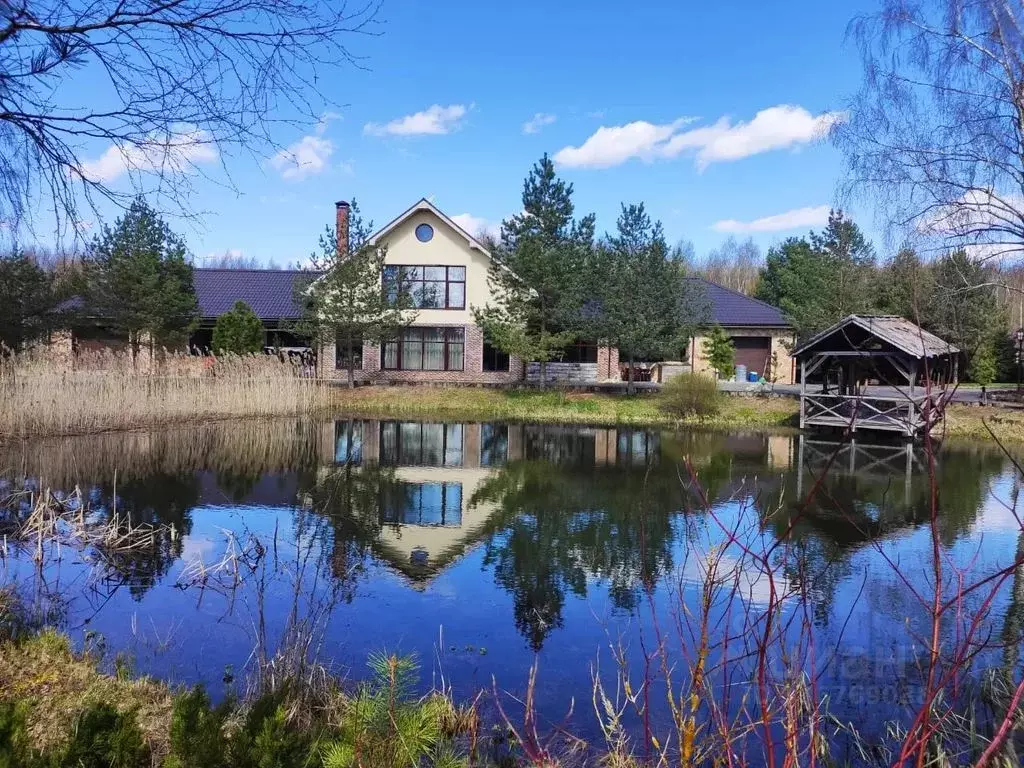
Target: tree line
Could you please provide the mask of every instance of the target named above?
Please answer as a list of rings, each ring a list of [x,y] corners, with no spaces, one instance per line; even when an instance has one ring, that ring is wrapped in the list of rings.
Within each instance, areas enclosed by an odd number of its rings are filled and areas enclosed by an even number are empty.
[[[751,255],[732,249],[732,259],[718,259],[714,267],[722,277],[748,276],[746,286],[728,285],[780,308],[794,327],[798,339],[806,339],[850,314],[894,315],[907,318],[962,349],[968,360],[968,376],[980,383],[1014,380],[1017,366],[1012,332],[1022,323],[1019,314],[1022,294],[1017,286],[1024,284],[1024,272],[977,256],[966,248],[955,248],[927,259],[911,247],[900,248],[893,256],[881,259],[858,225],[841,210],[833,210],[824,228],[799,237],[791,237],[770,249],[751,275]]]
[[[1021,276],[959,248],[927,261],[909,247],[882,261],[857,224],[840,210],[833,211],[823,229],[773,245],[762,262],[755,245],[730,240],[699,263],[689,247],[668,245],[661,224],[650,217],[642,203],[623,204],[614,231],[597,236],[594,215],[576,216],[573,185],[560,179],[546,154],[532,167],[522,186],[522,212],[503,222],[500,238],[490,243],[492,262],[488,278],[494,299],[488,306],[471,308],[491,344],[522,359],[539,363],[541,384],[547,379],[547,365],[578,339],[596,340],[618,348],[624,361],[679,355],[698,328],[709,323],[706,296],[687,276],[702,275],[779,307],[792,323],[799,338],[806,338],[851,313],[900,315],[962,348],[969,359],[968,375],[982,383],[1016,377],[1011,309],[1019,294],[1006,285]],[[190,256],[182,238],[140,197],[118,220],[95,237],[80,259],[67,261],[36,252],[14,251],[0,259],[0,343],[15,350],[39,340],[53,329],[92,323],[125,338],[135,355],[144,344],[180,349],[199,319]],[[371,242],[373,223],[363,219],[356,203],[352,211],[348,243],[341,248],[329,227],[311,260],[310,279],[300,284],[305,315],[293,329],[318,345],[338,343],[341,363],[353,381],[362,342],[380,343],[395,336],[417,316],[412,300],[401,285],[387,286],[381,278],[387,248]],[[261,322],[250,308],[241,303],[219,320],[213,338],[214,352],[258,353],[264,344]],[[731,366],[722,343],[720,366],[724,373]]]

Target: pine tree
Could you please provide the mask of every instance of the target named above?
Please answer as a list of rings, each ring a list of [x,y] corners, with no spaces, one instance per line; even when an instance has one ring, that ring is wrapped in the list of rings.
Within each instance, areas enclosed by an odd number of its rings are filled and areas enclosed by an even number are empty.
[[[861,313],[871,310],[874,306],[873,281],[875,258],[873,249],[856,224],[840,211],[832,211],[825,229],[806,238],[789,238],[782,245],[769,249],[756,296],[782,309],[796,329],[799,336],[805,338],[850,314]]]
[[[596,336],[605,342],[616,346],[629,363],[628,392],[633,392],[633,362],[639,357],[671,353],[685,347],[692,333],[705,317],[707,308],[704,298],[685,277],[683,267],[671,259],[660,222],[652,222],[642,203],[622,207],[615,234],[607,237],[595,251],[592,268],[588,270],[591,280],[588,302],[584,306],[583,317],[590,322]]]
[[[234,305],[232,309],[217,318],[212,336],[213,353],[218,355],[227,354],[247,355],[260,353],[264,349],[265,333],[262,321],[245,301],[239,300]]]
[[[298,332],[311,338],[316,345],[335,344],[344,351],[348,385],[354,387],[355,349],[365,342],[378,344],[393,339],[416,318],[411,298],[402,285],[385,285],[383,278],[386,247],[370,243],[374,225],[361,217],[357,202],[353,200],[350,209],[348,245],[339,249],[334,228],[327,227],[319,239],[320,251],[311,255],[312,270],[324,274],[300,285],[300,298],[304,308],[304,316],[297,326]]]
[[[133,357],[137,356],[143,335],[148,333],[155,346],[174,347],[184,343],[195,326],[198,308],[186,245],[141,197],[135,200],[123,217],[117,219],[113,228],[105,227],[103,233],[91,244],[86,267],[88,286],[87,311],[115,330],[127,335]]]
[[[709,364],[715,371],[720,378],[727,379],[733,376],[735,369],[734,354],[734,345],[722,327],[716,324],[711,329],[703,344],[703,352]]]
[[[18,351],[26,344],[41,338],[54,321],[55,295],[51,276],[27,255],[19,251],[0,256],[0,356],[5,350]]]
[[[509,354],[540,363],[540,380],[542,388],[546,383],[546,365],[566,345],[575,340],[583,327],[581,309],[586,299],[586,267],[594,236],[594,216],[589,215],[578,220],[574,219],[573,186],[558,178],[551,159],[546,154],[533,167],[524,182],[522,196],[523,212],[503,222],[500,246],[493,252],[488,281],[495,300],[493,305],[473,308],[475,320],[491,343]]]

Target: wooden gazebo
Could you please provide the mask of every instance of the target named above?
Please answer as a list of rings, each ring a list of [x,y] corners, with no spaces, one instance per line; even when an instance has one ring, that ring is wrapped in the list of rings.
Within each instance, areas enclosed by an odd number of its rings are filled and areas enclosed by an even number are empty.
[[[800,405],[800,428],[817,426],[895,432],[911,438],[932,428],[943,418],[944,410],[956,380],[960,349],[901,317],[851,315],[798,346],[793,353],[801,374]]]

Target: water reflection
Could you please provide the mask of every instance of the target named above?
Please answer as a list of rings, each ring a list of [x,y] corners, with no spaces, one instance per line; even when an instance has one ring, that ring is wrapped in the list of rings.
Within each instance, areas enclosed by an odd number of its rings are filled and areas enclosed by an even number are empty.
[[[502,650],[488,670],[495,672],[521,652],[545,651],[568,667],[577,660],[575,687],[587,690],[589,672],[578,656],[593,650],[595,613],[636,619],[647,600],[663,606],[669,582],[695,585],[704,579],[706,552],[721,543],[721,527],[747,510],[757,516],[750,536],[787,537],[801,558],[782,578],[811,595],[816,621],[823,629],[846,624],[855,604],[883,606],[865,615],[865,627],[886,610],[897,624],[912,611],[880,572],[873,542],[911,554],[931,513],[932,498],[920,450],[900,444],[828,444],[786,435],[687,433],[520,424],[341,420],[324,423],[298,420],[202,426],[164,433],[116,435],[0,446],[0,470],[8,487],[85,488],[99,509],[120,511],[136,522],[169,524],[176,533],[110,564],[109,593],[125,587],[130,601],[111,600],[103,611],[159,616],[166,612],[223,646],[207,662],[183,644],[178,662],[201,665],[197,677],[218,680],[233,651],[224,614],[170,589],[190,558],[217,558],[225,529],[255,531],[266,539],[299,538],[314,519],[334,590],[358,609],[344,615],[344,643],[357,658],[390,637],[403,637],[430,657],[438,625],[485,635]],[[945,445],[936,457],[938,524],[943,546],[976,545],[979,535],[1008,536],[1010,553],[1018,546],[1019,524],[995,501],[1016,493],[1011,466],[999,452],[975,445]],[[747,599],[755,604],[764,597],[759,573],[745,575]],[[407,636],[410,615],[422,626],[424,638]],[[1020,609],[1011,607],[1006,626],[1020,627]],[[4,562],[8,576],[20,566]]]

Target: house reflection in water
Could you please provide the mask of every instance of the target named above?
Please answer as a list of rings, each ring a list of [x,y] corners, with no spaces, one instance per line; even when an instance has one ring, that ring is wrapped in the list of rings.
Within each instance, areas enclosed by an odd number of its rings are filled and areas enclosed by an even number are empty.
[[[491,532],[490,522],[499,508],[496,502],[479,500],[477,492],[503,466],[521,460],[542,460],[559,466],[594,467],[609,465],[635,467],[658,461],[660,435],[642,430],[588,429],[535,425],[487,423],[435,423],[351,420],[329,424],[332,466],[320,471],[320,486],[358,477],[365,501],[368,482],[375,509],[333,509],[331,514],[360,515],[361,530],[374,529],[372,548],[377,556],[421,586]],[[334,492],[328,498],[352,498]]]

